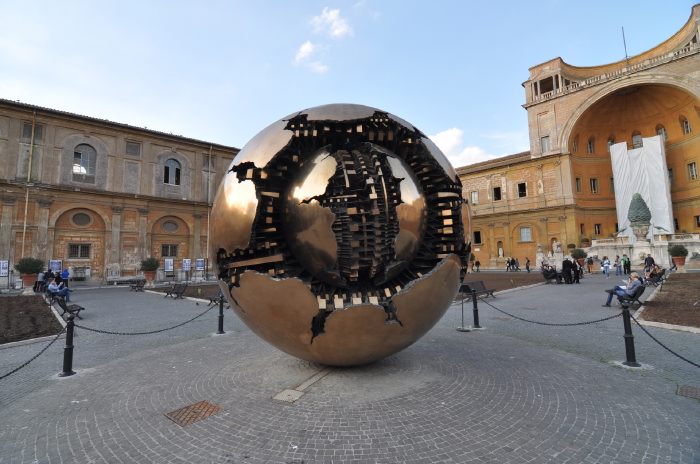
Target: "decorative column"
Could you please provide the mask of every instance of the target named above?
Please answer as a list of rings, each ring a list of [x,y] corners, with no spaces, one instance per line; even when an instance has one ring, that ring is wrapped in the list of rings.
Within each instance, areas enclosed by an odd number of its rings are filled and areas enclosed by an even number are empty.
[[[2,199],[2,214],[0,217],[0,259],[6,259],[13,263],[14,263],[13,232],[13,219],[15,215],[15,210],[16,198],[4,196]]]
[[[512,257],[512,251],[511,238],[509,230],[509,222],[503,222],[502,224],[504,235],[504,257]]]
[[[498,251],[496,245],[494,229],[495,225],[494,223],[487,223],[488,231],[488,235],[489,257],[489,268],[496,268],[497,266]]]
[[[50,199],[38,199],[38,204],[37,233],[37,237],[32,246],[37,248],[33,251],[33,255],[44,261],[48,261],[52,253],[52,249],[49,249],[49,243],[48,231],[50,212],[50,208],[54,201]]]
[[[194,224],[192,238],[193,242],[191,248],[193,255],[192,257],[193,261],[192,265],[194,266],[194,260],[198,258],[202,257],[201,252],[201,227],[202,219],[203,215],[200,213],[196,213],[193,215],[194,219]]]
[[[149,209],[138,209],[139,215],[139,221],[138,232],[139,230],[137,249],[138,247],[138,253],[141,259],[149,258],[150,252],[150,241],[149,239],[150,235],[147,230],[148,226],[148,217]]]
[[[558,218],[560,225],[560,242],[562,245],[562,250],[565,249],[569,242],[568,237],[568,235],[566,229],[566,222],[567,216],[563,215],[564,216],[559,216]]]
[[[121,249],[121,232],[122,212],[123,208],[119,206],[112,206],[111,245],[109,256],[109,264],[121,264],[121,259],[120,255]]]

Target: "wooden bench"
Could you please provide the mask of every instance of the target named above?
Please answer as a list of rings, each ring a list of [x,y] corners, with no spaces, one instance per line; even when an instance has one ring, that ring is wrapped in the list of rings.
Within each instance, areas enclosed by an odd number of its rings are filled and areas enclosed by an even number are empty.
[[[562,273],[552,269],[548,270],[543,270],[542,273],[544,279],[547,284],[554,283],[561,284],[563,281],[563,277]]]
[[[73,315],[79,319],[83,318],[79,315],[81,311],[85,310],[85,308],[76,304],[68,304],[63,297],[54,295],[52,304],[57,304],[62,311],[61,316],[62,318],[66,314]]]
[[[646,289],[646,285],[640,285],[635,291],[633,295],[618,296],[618,300],[623,308],[628,308],[632,307],[633,308],[635,304],[641,307],[644,303],[638,299],[642,296]]]
[[[476,293],[476,297],[486,297],[488,296],[495,297],[494,294],[495,289],[487,289],[485,286],[483,281],[472,281],[468,282],[463,282],[461,286],[459,292],[465,295],[465,299],[470,299],[473,289]]]
[[[133,280],[130,284],[130,291],[142,292],[144,289],[146,282],[147,281],[143,279],[139,279],[137,280]]]
[[[666,270],[662,269],[660,273],[653,276],[649,278],[644,280],[644,286],[656,286],[660,285],[665,281],[668,276],[665,274]]]
[[[167,290],[164,297],[172,296],[174,300],[175,299],[182,299],[185,291],[188,285],[187,283],[181,283],[175,284],[171,288]]]

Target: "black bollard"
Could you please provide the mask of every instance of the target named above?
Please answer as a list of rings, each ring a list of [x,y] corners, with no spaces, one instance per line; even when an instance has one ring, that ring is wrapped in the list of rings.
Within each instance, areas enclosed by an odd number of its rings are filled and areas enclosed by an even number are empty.
[[[622,316],[623,316],[624,332],[625,347],[626,355],[626,361],[622,363],[627,366],[634,367],[640,367],[640,364],[636,362],[635,350],[634,345],[634,338],[632,333],[631,322],[631,317],[628,308],[623,307]]]
[[[476,290],[474,289],[473,288],[471,292],[473,304],[473,315],[474,323],[473,328],[476,329],[480,329],[478,311]]]
[[[63,368],[62,372],[57,375],[60,377],[65,377],[70,376],[76,373],[72,370],[73,356],[73,346],[74,324],[74,315],[70,315],[67,320],[66,333],[66,342],[64,350]]]
[[[224,297],[222,294],[219,298],[219,308],[218,325],[218,329],[217,334],[223,334],[225,333],[223,329],[224,320],[223,309],[224,301]]]

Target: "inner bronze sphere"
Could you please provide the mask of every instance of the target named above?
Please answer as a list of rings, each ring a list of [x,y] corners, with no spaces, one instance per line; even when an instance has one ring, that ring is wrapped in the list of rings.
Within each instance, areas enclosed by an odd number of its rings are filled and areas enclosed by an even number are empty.
[[[461,183],[446,158],[424,134],[403,120],[385,112],[361,105],[332,104],[297,112],[272,124],[253,138],[234,159],[217,191],[212,210],[210,253],[218,268],[219,284],[239,317],[259,336],[285,352],[309,361],[340,366],[364,364],[388,356],[412,344],[439,320],[454,298],[466,268],[469,246],[465,243]]]

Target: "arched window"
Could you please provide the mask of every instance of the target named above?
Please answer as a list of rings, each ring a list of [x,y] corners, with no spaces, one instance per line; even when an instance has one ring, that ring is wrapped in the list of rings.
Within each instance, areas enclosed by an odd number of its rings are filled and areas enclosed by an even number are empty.
[[[614,135],[610,135],[607,140],[608,154],[610,151],[610,147],[615,144],[615,139]]]
[[[686,135],[690,134],[692,132],[692,128],[689,121],[685,116],[681,116],[680,119],[681,126],[683,134]]]
[[[72,169],[72,180],[78,182],[90,183],[95,184],[96,161],[97,155],[95,148],[87,144],[80,144],[75,147],[74,151]]]
[[[590,154],[594,154],[595,152],[594,147],[595,149],[595,142],[594,137],[590,137],[588,140],[587,145],[587,153]]]
[[[170,185],[180,185],[181,179],[181,165],[177,160],[173,159],[168,159],[165,163],[164,169],[164,173],[163,182]]]
[[[579,137],[578,134],[574,137],[572,144],[571,152],[575,154],[577,152],[578,148]]]
[[[656,134],[660,136],[664,142],[667,140],[667,134],[666,130],[664,126],[660,124],[659,123],[656,127]]]
[[[640,148],[644,145],[643,144],[642,136],[640,132],[635,130],[632,134],[632,142],[633,148]]]

